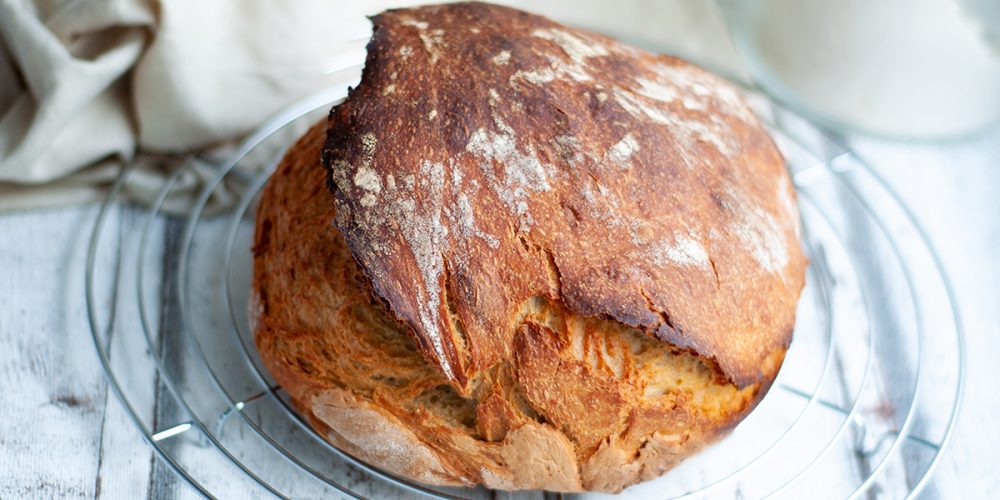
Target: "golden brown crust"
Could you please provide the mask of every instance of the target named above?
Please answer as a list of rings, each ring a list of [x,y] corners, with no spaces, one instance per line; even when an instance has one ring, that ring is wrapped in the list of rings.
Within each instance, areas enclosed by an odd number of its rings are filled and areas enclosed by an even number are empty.
[[[416,333],[419,346],[466,396],[476,375],[510,357],[516,334],[515,311],[532,296],[545,296],[578,315],[610,318],[653,334],[666,343],[696,352],[742,388],[767,380],[774,374],[761,371],[762,361],[787,347],[806,264],[796,236],[797,217],[790,182],[774,144],[729,84],[677,59],[637,50],[602,36],[567,28],[543,18],[503,7],[474,3],[389,11],[373,18],[375,27],[361,84],[331,113],[324,157],[337,200],[338,226],[378,297]]]
[[[318,431],[337,446],[374,465],[426,483],[516,489],[615,491],[657,476],[732,429],[761,399],[781,367],[805,264],[795,234],[796,212],[787,177],[772,143],[727,86],[680,61],[648,54],[517,11],[479,4],[395,11],[379,16],[363,83],[349,99],[292,146],[266,187],[257,212],[252,315],[257,347],[264,364]],[[336,196],[329,194],[321,152],[325,157]]]

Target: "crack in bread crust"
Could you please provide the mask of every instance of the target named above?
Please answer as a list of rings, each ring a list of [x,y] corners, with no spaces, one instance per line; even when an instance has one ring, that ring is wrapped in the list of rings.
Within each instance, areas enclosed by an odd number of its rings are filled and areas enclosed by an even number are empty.
[[[657,476],[728,431],[760,400],[769,381],[740,388],[693,352],[671,346],[635,328],[607,319],[577,315],[548,295],[534,295],[518,304],[513,327],[518,332],[503,360],[473,374],[464,392],[445,377],[418,345],[419,337],[374,294],[371,284],[353,256],[342,234],[330,225],[337,210],[327,191],[319,157],[325,134],[323,124],[315,126],[292,147],[266,187],[258,210],[254,268],[254,302],[251,306],[258,350],[267,368],[324,437],[355,456],[390,471],[426,483],[446,485],[484,485],[492,488],[619,491],[631,484]],[[784,351],[780,348],[764,371],[775,374]]]

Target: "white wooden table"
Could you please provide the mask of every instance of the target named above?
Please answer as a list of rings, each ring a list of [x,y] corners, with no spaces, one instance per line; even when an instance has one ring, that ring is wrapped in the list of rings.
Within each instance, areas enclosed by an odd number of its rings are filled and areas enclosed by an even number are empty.
[[[98,208],[87,206],[0,215],[0,464],[0,498],[100,497],[105,498],[165,498],[189,493],[160,466],[109,390],[87,329],[84,290],[86,245]],[[1000,399],[995,387],[1000,368],[1000,129],[971,140],[954,144],[924,145],[889,144],[856,140],[852,146],[887,178],[912,208],[940,251],[957,292],[968,341],[968,377],[963,411],[956,435],[924,496],[950,498],[1000,498]]]

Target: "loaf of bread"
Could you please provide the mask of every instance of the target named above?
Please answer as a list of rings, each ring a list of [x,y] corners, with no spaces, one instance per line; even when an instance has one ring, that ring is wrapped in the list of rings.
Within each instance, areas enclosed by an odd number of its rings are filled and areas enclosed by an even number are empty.
[[[490,488],[615,491],[660,475],[730,430],[755,407],[773,381],[789,344],[805,268],[793,190],[776,147],[732,86],[692,65],[512,9],[471,3],[390,11],[373,18],[374,32],[360,85],[290,149],[266,187],[257,212],[253,310],[258,350],[265,365],[319,432],[339,448],[390,472],[436,485],[484,485]]]

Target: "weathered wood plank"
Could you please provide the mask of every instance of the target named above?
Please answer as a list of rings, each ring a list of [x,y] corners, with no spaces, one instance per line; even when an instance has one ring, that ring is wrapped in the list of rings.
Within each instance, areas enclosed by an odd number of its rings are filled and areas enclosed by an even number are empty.
[[[0,218],[0,388],[0,498],[39,498],[94,497],[96,486],[98,454],[105,398],[104,375],[97,363],[91,338],[86,327],[86,308],[84,292],[84,267],[89,230],[96,215],[96,206],[7,214]]]

